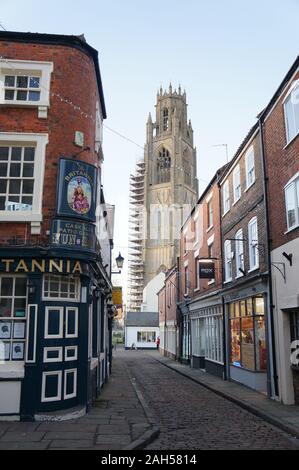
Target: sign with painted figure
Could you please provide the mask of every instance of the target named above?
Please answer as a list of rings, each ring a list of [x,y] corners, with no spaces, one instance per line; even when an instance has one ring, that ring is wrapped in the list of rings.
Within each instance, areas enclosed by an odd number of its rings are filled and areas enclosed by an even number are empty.
[[[84,250],[95,251],[95,247],[96,243],[95,238],[95,227],[93,224],[89,223],[69,221],[58,219],[52,221],[51,229],[50,240],[51,245],[58,246],[65,248],[70,248],[78,250]]]
[[[211,262],[206,262],[204,263],[199,263],[199,277],[202,279],[215,279],[215,263]]]
[[[98,169],[94,166],[81,161],[71,159],[61,158],[59,164],[58,182],[57,203],[57,212],[58,216],[64,216],[72,218],[79,218],[88,221],[95,222],[96,218],[97,177]]]

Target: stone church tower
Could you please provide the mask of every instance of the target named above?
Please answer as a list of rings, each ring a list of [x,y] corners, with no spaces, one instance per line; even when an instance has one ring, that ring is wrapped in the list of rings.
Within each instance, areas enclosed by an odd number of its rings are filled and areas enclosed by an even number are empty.
[[[159,90],[157,95],[156,116],[154,123],[150,114],[147,123],[147,132],[144,161],[137,164],[137,173],[131,176],[131,220],[132,224],[130,246],[131,262],[129,256],[129,309],[139,311],[141,306],[143,288],[158,274],[169,269],[174,265],[179,254],[179,231],[184,220],[198,200],[198,186],[196,162],[196,150],[193,144],[193,130],[191,124],[187,117],[186,92],[182,93],[180,87],[173,91],[171,84],[168,91]],[[137,208],[144,207],[143,215],[136,216]]]

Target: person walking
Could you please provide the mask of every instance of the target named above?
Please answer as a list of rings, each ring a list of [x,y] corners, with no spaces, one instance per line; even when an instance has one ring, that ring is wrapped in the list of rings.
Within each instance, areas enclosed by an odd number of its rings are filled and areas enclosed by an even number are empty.
[[[160,343],[160,337],[158,337],[156,341],[157,348],[159,351]]]

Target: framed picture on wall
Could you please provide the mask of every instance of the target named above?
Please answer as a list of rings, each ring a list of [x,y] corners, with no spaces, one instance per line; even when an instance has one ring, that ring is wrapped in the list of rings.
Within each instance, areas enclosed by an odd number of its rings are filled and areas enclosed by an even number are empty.
[[[11,322],[0,322],[0,339],[10,339],[11,337],[11,326],[12,326]]]
[[[23,360],[24,358],[24,343],[22,342],[16,342],[12,344],[12,360]]]

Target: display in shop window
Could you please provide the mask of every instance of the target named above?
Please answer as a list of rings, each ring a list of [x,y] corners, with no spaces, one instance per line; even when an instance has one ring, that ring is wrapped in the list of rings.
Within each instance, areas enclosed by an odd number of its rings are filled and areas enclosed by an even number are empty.
[[[22,342],[17,342],[12,344],[12,360],[23,360],[24,358],[24,343]]]
[[[95,221],[95,217],[97,190],[97,168],[84,162],[70,159],[61,158],[59,166],[58,185],[57,210],[58,215],[67,217],[84,219],[90,221]]]
[[[10,339],[11,337],[11,322],[1,322],[0,325],[0,339]]]

